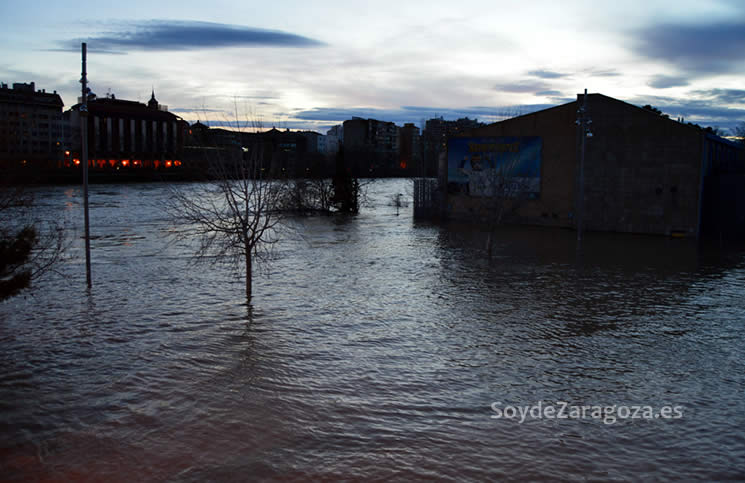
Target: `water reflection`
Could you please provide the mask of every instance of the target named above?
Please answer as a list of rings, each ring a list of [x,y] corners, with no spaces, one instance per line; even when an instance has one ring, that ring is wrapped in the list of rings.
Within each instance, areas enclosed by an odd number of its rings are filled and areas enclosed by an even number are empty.
[[[168,192],[157,185],[106,186],[92,192],[93,260],[94,289],[86,297],[80,238],[59,278],[49,278],[32,293],[0,305],[0,465],[7,479],[204,480],[239,479],[560,479],[732,479],[745,474],[744,362],[745,262],[743,252],[661,238],[589,234],[578,252],[574,233],[526,227],[500,229],[491,261],[485,254],[485,234],[464,225],[412,222],[409,209],[396,216],[389,196],[407,190],[401,180],[373,184],[372,207],[351,218],[313,217],[296,219],[276,252],[268,275],[257,278],[254,306],[245,305],[241,280],[219,266],[193,265],[187,243],[171,243],[166,235],[176,229],[158,207],[167,202]],[[575,404],[683,404],[686,417],[675,421],[623,421],[611,426],[592,420],[532,420],[524,423],[490,418],[495,400],[510,405],[562,400]],[[79,190],[45,188],[43,205],[48,214],[79,204]]]

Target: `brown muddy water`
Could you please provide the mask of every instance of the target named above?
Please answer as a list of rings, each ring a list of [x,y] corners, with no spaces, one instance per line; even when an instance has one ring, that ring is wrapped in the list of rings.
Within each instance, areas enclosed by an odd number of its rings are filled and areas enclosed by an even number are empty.
[[[0,304],[0,479],[15,481],[396,480],[725,480],[745,477],[745,251],[664,238],[590,234],[578,250],[574,232],[531,228],[502,229],[492,261],[485,258],[484,234],[464,226],[413,222],[409,206],[398,217],[391,196],[412,191],[405,180],[386,180],[371,186],[371,205],[355,218],[298,217],[275,251],[275,262],[256,278],[253,307],[244,304],[243,283],[224,267],[192,264],[189,248],[166,237],[175,228],[160,208],[170,193],[163,185],[94,185],[91,192],[93,291],[86,294],[81,236],[81,190],[68,187],[40,188],[36,195],[41,216],[70,220],[74,241],[69,260],[31,292]],[[594,406],[611,408],[592,415]],[[532,410],[521,419],[520,406]]]

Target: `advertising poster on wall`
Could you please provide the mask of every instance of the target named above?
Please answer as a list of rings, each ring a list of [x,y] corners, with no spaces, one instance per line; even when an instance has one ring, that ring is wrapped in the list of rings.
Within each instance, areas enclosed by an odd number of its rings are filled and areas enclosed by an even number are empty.
[[[542,137],[532,136],[530,137],[473,137],[451,138],[448,143],[448,183],[449,189],[475,196],[493,196],[538,198],[540,191]]]

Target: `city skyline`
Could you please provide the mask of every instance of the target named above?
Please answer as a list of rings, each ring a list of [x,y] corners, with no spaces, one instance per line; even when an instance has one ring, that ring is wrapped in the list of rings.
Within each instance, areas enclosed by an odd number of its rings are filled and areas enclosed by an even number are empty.
[[[259,121],[266,127],[324,130],[354,116],[390,121],[400,125],[439,116],[451,119],[467,116],[488,122],[572,101],[585,88],[639,105],[651,104],[674,118],[729,129],[745,119],[745,6],[738,1],[724,0],[713,2],[626,2],[622,5],[581,1],[565,3],[537,2],[519,6],[490,2],[436,2],[399,4],[391,2],[337,4],[330,2],[235,5],[229,2],[214,2],[208,10],[202,2],[132,2],[119,6],[90,5],[83,11],[70,2],[41,2],[37,8],[0,6],[7,34],[0,74],[2,83],[36,82],[37,88],[60,92],[67,109],[76,103],[80,87],[80,42],[88,42],[88,72],[92,90],[101,97],[110,92],[120,98],[147,102],[153,88],[159,101],[188,121],[209,121],[212,126],[233,118],[237,109],[241,120]]]

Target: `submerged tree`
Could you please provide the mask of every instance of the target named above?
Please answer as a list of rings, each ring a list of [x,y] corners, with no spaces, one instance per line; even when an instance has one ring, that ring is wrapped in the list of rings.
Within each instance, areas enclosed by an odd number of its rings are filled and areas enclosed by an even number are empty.
[[[0,237],[0,301],[17,294],[22,290],[30,286],[32,271],[28,264],[32,250],[37,241],[36,229],[28,225],[15,234],[3,233]]]
[[[486,246],[488,257],[492,258],[493,241],[498,227],[503,223],[505,216],[518,210],[527,197],[529,186],[528,178],[519,175],[518,170],[520,161],[519,156],[515,156],[499,164],[495,160],[489,169],[471,171],[469,183],[469,191],[471,195],[479,197],[480,214],[485,223],[487,230]]]
[[[286,202],[286,189],[282,181],[267,179],[268,166],[264,166],[264,158],[261,145],[254,145],[235,156],[218,155],[209,160],[209,182],[199,185],[194,185],[192,190],[174,190],[173,198],[174,202],[170,207],[174,218],[182,223],[181,238],[196,237],[198,244],[196,251],[197,259],[209,259],[216,262],[232,262],[234,267],[243,265],[245,272],[245,287],[247,302],[252,298],[252,276],[255,263],[265,259],[278,239],[277,227],[281,220],[282,207]]]
[[[359,211],[361,189],[359,180],[355,177],[353,177],[346,165],[342,148],[340,148],[336,158],[336,168],[334,177],[332,178],[333,192],[332,202],[336,207],[339,212],[353,214],[357,214]]]
[[[65,247],[64,231],[58,224],[27,220],[27,213],[33,205],[33,196],[21,186],[11,186],[5,185],[0,188],[0,301],[7,299],[30,287],[33,281],[54,268],[63,255]]]

